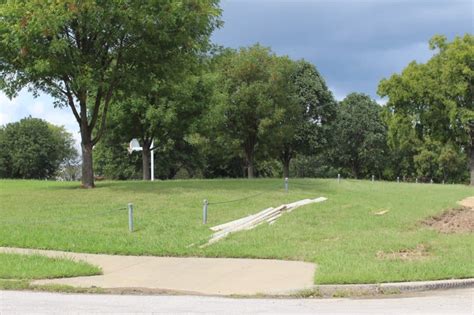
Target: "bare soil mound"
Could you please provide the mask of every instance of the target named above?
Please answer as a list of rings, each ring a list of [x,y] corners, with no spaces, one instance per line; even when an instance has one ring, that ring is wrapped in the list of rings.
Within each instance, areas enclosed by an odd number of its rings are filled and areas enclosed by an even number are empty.
[[[474,209],[474,196],[466,198],[463,200],[458,202],[461,206],[469,208]]]
[[[460,208],[453,209],[446,211],[440,215],[429,218],[423,221],[424,224],[433,228],[437,230],[442,233],[474,233],[474,207],[462,207]]]

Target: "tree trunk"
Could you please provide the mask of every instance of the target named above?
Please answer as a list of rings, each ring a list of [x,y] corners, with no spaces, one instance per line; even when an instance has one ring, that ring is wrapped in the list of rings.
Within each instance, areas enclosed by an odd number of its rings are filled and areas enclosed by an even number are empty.
[[[352,176],[356,179],[358,179],[359,176],[358,167],[354,165],[352,167]]]
[[[87,188],[94,188],[95,186],[94,182],[93,165],[92,149],[93,147],[92,142],[87,140],[85,141],[83,140],[81,145],[82,149],[82,187]]]
[[[248,147],[245,148],[246,166],[247,170],[247,175],[248,179],[250,179],[254,178],[254,154],[253,147],[248,146]]]
[[[283,161],[283,177],[285,178],[289,178],[289,171],[290,163],[290,159],[286,159],[288,160]]]
[[[151,180],[150,165],[150,150],[146,144],[144,142],[142,149],[142,160],[143,176],[143,180]]]
[[[249,152],[247,152],[246,155],[246,162],[247,174],[247,178],[250,179],[254,178],[254,167],[253,154]]]
[[[289,172],[290,162],[292,158],[293,154],[291,149],[287,144],[282,152],[281,151],[280,159],[283,165],[283,177],[285,178],[289,178]]]
[[[250,179],[254,178],[254,166],[253,159],[250,159],[247,163],[247,171],[248,179]]]

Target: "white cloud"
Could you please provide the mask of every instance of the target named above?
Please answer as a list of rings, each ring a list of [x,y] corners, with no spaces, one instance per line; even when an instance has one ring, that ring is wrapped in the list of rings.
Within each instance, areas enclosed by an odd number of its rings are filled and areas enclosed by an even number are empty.
[[[76,142],[76,147],[80,153],[80,139],[79,128],[69,108],[54,108],[52,98],[46,95],[42,94],[38,98],[34,98],[32,94],[22,90],[17,97],[11,100],[7,97],[4,93],[0,92],[0,125],[18,121],[23,118],[30,116],[43,119],[55,125],[64,126],[66,130],[72,134]]]
[[[347,94],[342,92],[336,88],[334,87],[328,87],[329,89],[332,93],[335,99],[339,102],[343,100],[347,95]]]
[[[16,116],[19,114],[16,114],[20,111],[20,107],[17,99],[14,99],[10,100],[5,94],[0,92],[0,125],[3,125],[10,122],[14,121]]]
[[[34,101],[29,107],[29,112],[35,117],[39,117],[43,114],[45,110],[45,106],[43,102],[39,101]]]
[[[379,99],[375,99],[375,100],[379,105],[384,106],[387,104],[388,99],[386,98],[377,98]]]

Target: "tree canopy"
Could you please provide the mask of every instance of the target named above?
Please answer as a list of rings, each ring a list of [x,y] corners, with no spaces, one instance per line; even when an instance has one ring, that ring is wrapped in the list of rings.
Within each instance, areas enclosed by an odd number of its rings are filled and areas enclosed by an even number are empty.
[[[332,151],[334,158],[335,165],[339,166],[342,170],[344,175],[350,175],[356,178],[375,176],[381,178],[387,152],[386,147],[386,127],[382,120],[381,115],[382,108],[373,100],[367,95],[358,93],[351,93],[340,103],[334,128],[334,145]]]
[[[67,160],[72,159],[78,154],[73,145],[74,142],[71,134],[65,131],[64,127],[60,127],[50,124],[43,120],[35,118],[28,117],[0,128],[0,177],[9,178],[38,179],[46,179],[53,178],[57,173],[61,164]]]
[[[284,114],[281,121],[275,129],[272,135],[278,149],[279,157],[283,165],[283,177],[289,177],[290,160],[298,154],[314,155],[318,149],[321,149],[328,145],[331,134],[331,129],[330,125],[335,118],[336,112],[336,103],[324,80],[318,71],[315,66],[304,60],[297,61],[289,61],[285,71],[282,72],[284,85],[277,90],[284,95],[280,98],[280,102],[284,102],[279,106],[284,109]]]
[[[262,139],[275,121],[280,118],[282,113],[277,110],[272,93],[279,77],[274,73],[275,69],[276,56],[267,48],[258,45],[254,46],[230,53],[221,60],[219,71],[221,78],[221,88],[225,96],[224,100],[220,105],[220,110],[217,117],[222,123],[221,132],[227,133],[232,141],[235,141],[242,151],[248,178],[254,177],[254,167],[256,146],[263,145]]]
[[[92,148],[101,138],[106,128],[107,113],[117,91],[133,88],[134,78],[154,78],[168,72],[192,56],[207,48],[209,36],[214,28],[220,24],[218,18],[220,13],[217,0],[172,1],[164,0],[132,1],[109,0],[61,1],[50,2],[31,0],[27,1],[3,1],[0,12],[0,88],[11,97],[26,87],[35,93],[44,92],[56,98],[55,106],[69,106],[80,128],[82,144],[82,182],[84,187],[94,187]]]
[[[392,75],[389,79],[385,79],[380,82],[378,90],[379,95],[388,97],[387,108],[397,117],[402,116],[410,120],[419,140],[430,139],[456,147],[470,157],[471,184],[474,184],[474,76],[474,35],[467,34],[462,37],[457,37],[449,43],[444,36],[436,35],[430,41],[430,48],[436,51],[434,55],[427,63],[423,64],[412,62],[399,74]],[[398,128],[398,124],[392,124],[392,128]]]

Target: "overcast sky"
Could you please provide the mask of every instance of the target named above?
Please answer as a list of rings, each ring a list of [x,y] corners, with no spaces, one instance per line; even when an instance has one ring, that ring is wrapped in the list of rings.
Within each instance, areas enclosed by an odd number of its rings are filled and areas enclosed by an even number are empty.
[[[473,33],[474,1],[470,0],[222,0],[224,26],[215,32],[212,39],[219,45],[236,48],[257,43],[271,47],[274,52],[280,55],[288,55],[295,59],[303,58],[315,64],[325,79],[336,98],[340,100],[349,93],[354,91],[368,94],[380,102],[376,94],[377,84],[381,79],[401,70],[412,60],[423,62],[429,59],[432,53],[428,47],[428,40],[435,34],[445,34],[449,39],[468,33]],[[35,99],[25,90],[15,100],[10,100],[0,92],[0,125],[18,120],[28,115],[45,119],[55,124],[64,125],[79,139],[78,128],[69,109],[54,109],[50,98],[44,95]]]

